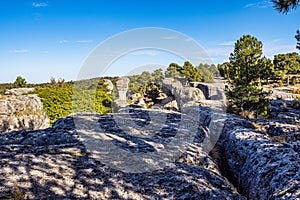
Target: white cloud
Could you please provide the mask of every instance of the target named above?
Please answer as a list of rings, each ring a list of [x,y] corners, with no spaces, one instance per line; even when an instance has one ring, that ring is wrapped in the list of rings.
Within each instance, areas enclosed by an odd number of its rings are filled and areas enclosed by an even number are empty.
[[[217,45],[222,46],[234,46],[235,42],[236,41],[227,41],[225,42],[220,43]]]
[[[263,1],[256,2],[248,4],[243,7],[247,8],[269,8],[273,6],[271,1],[267,0],[263,0]]]
[[[49,5],[47,3],[43,2],[38,2],[40,3],[34,2],[32,4],[33,7],[46,7]]]
[[[62,44],[70,42],[67,40],[60,40],[59,43]]]
[[[31,51],[27,49],[13,49],[15,50],[11,50],[8,52],[13,53],[28,53]]]
[[[77,40],[76,43],[93,43],[93,40]]]
[[[140,50],[138,51],[134,51],[128,54],[129,55],[145,55],[154,56],[159,55],[160,52],[155,50]]]

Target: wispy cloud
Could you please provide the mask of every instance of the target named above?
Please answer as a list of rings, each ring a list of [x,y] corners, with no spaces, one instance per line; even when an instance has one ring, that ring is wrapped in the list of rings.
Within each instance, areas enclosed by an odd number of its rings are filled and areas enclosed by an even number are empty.
[[[274,55],[278,54],[282,54],[290,52],[295,52],[297,51],[296,46],[297,45],[280,45],[270,44],[266,44],[265,46],[264,44],[263,50],[264,54],[268,57],[272,59]]]
[[[16,49],[12,50],[9,50],[10,53],[28,53],[31,51],[28,49]]]
[[[142,50],[138,51],[134,51],[128,54],[131,55],[145,55],[154,56],[159,55],[160,52],[155,50]]]
[[[172,40],[177,39],[177,36],[165,36],[167,37],[163,37],[163,39],[168,40]]]
[[[49,5],[47,3],[43,2],[38,2],[40,3],[36,2],[34,2],[33,1],[32,6],[37,8],[38,7],[46,7]]]
[[[76,43],[93,43],[93,40],[77,40]]]
[[[191,38],[187,38],[186,40],[185,38],[185,41],[190,42],[191,41],[195,41],[195,40]]]
[[[272,2],[268,0],[264,0],[262,1],[251,3],[250,3],[244,6],[246,8],[269,8],[273,6]]]
[[[276,43],[282,41],[282,39],[281,39],[277,38],[279,39],[274,39],[269,42],[271,43]]]
[[[291,52],[296,52],[296,46],[295,44],[289,45],[282,45],[272,42],[271,43],[267,43],[263,45],[263,54],[267,57],[271,59],[273,59],[274,55],[279,54],[281,54]],[[211,58],[217,63],[221,63],[228,60],[230,53],[232,53],[234,49],[234,47],[232,46],[218,46],[220,47],[206,49],[206,51]]]
[[[219,42],[218,46],[234,46],[235,42],[236,41],[228,41],[220,43]]]
[[[59,43],[62,44],[70,42],[67,40],[60,40]]]

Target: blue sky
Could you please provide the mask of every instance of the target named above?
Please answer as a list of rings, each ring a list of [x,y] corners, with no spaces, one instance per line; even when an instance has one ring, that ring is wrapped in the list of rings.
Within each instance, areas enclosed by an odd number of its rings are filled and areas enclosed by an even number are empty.
[[[188,0],[182,1],[174,0],[128,1],[74,0],[56,0],[40,1],[18,0],[0,0],[0,28],[1,32],[0,43],[0,82],[13,82],[18,75],[22,75],[29,82],[49,82],[50,77],[61,78],[68,80],[76,80],[78,74],[83,63],[95,47],[112,36],[131,29],[147,27],[160,27],[177,31],[190,37],[199,43],[206,51],[215,64],[225,62],[232,51],[234,42],[245,34],[252,34],[264,43],[264,54],[271,59],[274,54],[296,51],[295,47],[296,43],[294,36],[299,27],[300,9],[291,12],[287,15],[280,14],[272,8],[271,1],[259,0],[234,0],[230,1],[218,0],[214,1],[210,0]],[[161,52],[151,50],[129,55],[118,60],[113,65],[107,75],[122,75],[144,65],[156,63],[160,66],[166,66],[171,62],[184,62],[181,58]]]

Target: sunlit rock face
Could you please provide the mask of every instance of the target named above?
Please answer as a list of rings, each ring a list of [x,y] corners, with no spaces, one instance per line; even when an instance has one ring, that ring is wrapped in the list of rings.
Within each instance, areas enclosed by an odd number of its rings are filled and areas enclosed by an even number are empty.
[[[115,101],[115,102],[117,105],[117,106],[122,108],[127,106],[128,105],[127,101],[127,97],[128,85],[130,81],[128,77],[119,77],[119,79],[116,83],[117,93],[118,91],[118,97]]]
[[[114,86],[111,80],[107,79],[104,79],[104,84],[106,87],[108,91],[106,92],[109,94],[111,94],[114,88]]]
[[[42,103],[39,97],[35,94],[25,94],[34,90],[33,88],[21,88],[19,89],[13,89],[6,91],[5,95],[0,99],[0,133],[8,132],[15,130],[32,130],[43,129],[49,127],[50,121],[48,117],[44,111]]]
[[[190,85],[192,87],[200,89],[203,93],[206,99],[211,100],[223,100],[226,98],[225,95],[224,91],[225,89],[225,85],[221,82],[217,80],[216,79],[216,83],[207,83],[191,82]]]
[[[205,143],[209,143],[210,133],[198,120],[181,113],[157,110],[148,110],[136,108],[120,109],[120,113],[103,115],[89,114],[76,114],[69,117],[60,119],[53,124],[52,128],[36,131],[20,131],[7,133],[0,136],[0,174],[1,178],[0,187],[0,196],[9,196],[16,186],[22,190],[26,198],[33,199],[47,198],[52,199],[176,199],[245,199],[234,190],[234,188],[222,174],[216,164],[204,149]]]
[[[193,105],[197,105],[197,101],[198,102],[202,100],[206,100],[206,98],[202,91],[200,89],[196,88],[183,86],[182,83],[177,80],[167,78],[163,80],[162,87],[163,92],[169,96],[173,97],[175,99],[176,103],[177,106],[174,106],[174,108],[178,107],[178,108],[181,112],[186,104]]]
[[[257,119],[249,121],[232,115],[227,115],[222,134],[219,139],[216,146],[219,152],[220,157],[215,159],[227,176],[230,180],[238,189],[240,193],[249,199],[300,199],[300,194],[299,187],[300,173],[299,169],[300,163],[299,149],[300,145],[299,140],[300,133],[299,124],[294,124],[292,120],[281,121],[277,119]],[[201,112],[206,112],[202,108]]]

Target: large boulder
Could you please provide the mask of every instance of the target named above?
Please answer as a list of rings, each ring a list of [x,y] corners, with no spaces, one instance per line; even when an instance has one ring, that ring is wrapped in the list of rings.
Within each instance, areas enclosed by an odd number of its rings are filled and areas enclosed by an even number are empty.
[[[206,99],[211,100],[223,100],[226,98],[224,93],[225,87],[224,83],[220,82],[211,83],[207,83],[191,82],[190,85],[192,87],[200,89],[203,93]]]
[[[206,99],[203,93],[200,89],[191,87],[187,87],[183,86],[180,82],[174,79],[167,78],[163,80],[162,87],[163,92],[169,96],[173,96],[177,103],[177,106],[181,112],[185,104],[193,105],[191,104],[197,105],[197,101],[198,102],[202,100],[206,100]]]
[[[0,133],[8,132],[15,130],[33,130],[42,129],[46,128],[50,126],[50,121],[46,113],[44,112],[42,103],[39,97],[35,94],[23,94],[32,91],[30,88],[26,89],[20,88],[22,89],[13,89],[6,92],[4,96],[0,100]]]
[[[0,190],[0,198],[11,198],[13,191],[21,191],[27,199],[219,199],[245,199],[234,190],[234,188],[220,172],[217,166],[208,154],[202,149],[202,142],[209,133],[197,120],[180,113],[155,110],[131,109],[123,109],[121,113],[108,115],[84,114],[78,114],[61,119],[54,123],[52,128],[38,131],[25,131],[11,132],[0,136]]]

